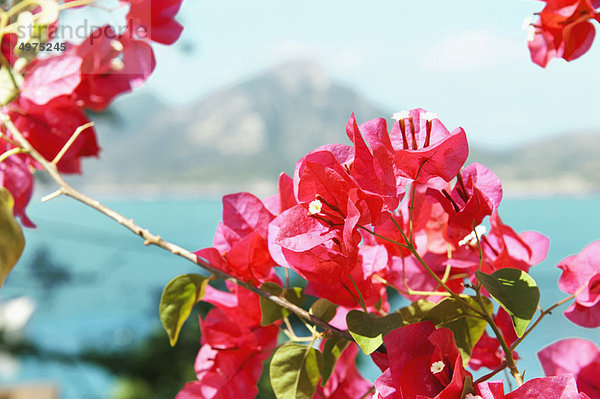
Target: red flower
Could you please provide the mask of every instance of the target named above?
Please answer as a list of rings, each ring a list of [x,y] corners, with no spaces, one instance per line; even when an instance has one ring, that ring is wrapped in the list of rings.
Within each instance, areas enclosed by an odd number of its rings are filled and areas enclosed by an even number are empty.
[[[50,57],[40,60],[36,60],[31,69],[27,71],[24,82],[21,87],[21,96],[26,99],[38,105],[44,105],[54,98],[65,95],[70,95],[81,82],[81,69],[82,59],[75,55],[62,55],[60,56]]]
[[[355,359],[358,352],[358,346],[351,343],[344,351],[338,359],[336,363],[335,368],[332,374],[324,387],[318,386],[317,391],[313,398],[316,399],[338,399],[361,398],[371,398],[371,396],[364,396],[371,388],[372,384],[361,376],[355,364]]]
[[[23,225],[34,228],[35,226],[25,213],[25,209],[31,198],[33,190],[33,185],[34,179],[32,174],[28,168],[26,161],[20,156],[14,155],[6,159],[0,163],[0,186],[4,187],[12,194],[14,201],[14,205],[13,212],[15,216],[19,216]],[[10,149],[5,145],[6,150]]]
[[[77,99],[82,100],[85,107],[97,111],[103,111],[117,95],[127,92],[138,86],[148,78],[154,69],[155,63],[153,51],[150,45],[143,41],[130,39],[125,35],[117,36],[110,26],[106,25],[95,30],[85,41],[71,49],[69,53],[75,54],[83,60],[81,67],[81,82],[75,92]]]
[[[227,284],[231,292],[223,292],[208,286],[203,301],[216,305],[201,322],[202,338],[202,346],[198,354],[195,365],[198,381],[188,383],[175,399],[222,399],[255,397],[258,392],[256,386],[261,374],[263,361],[267,359],[277,344],[278,327],[274,325],[260,327],[261,314],[258,296],[251,292],[234,284]]]
[[[557,265],[563,272],[559,279],[559,288],[563,291],[567,293],[576,295],[575,302],[565,312],[565,316],[574,323],[582,326],[592,328],[600,326],[600,241],[596,241],[583,249],[579,254],[570,256],[564,259]]]
[[[49,104],[41,106],[22,98],[11,104],[11,110],[9,114],[15,125],[33,146],[38,151],[50,162],[55,157],[71,137],[77,128],[89,122],[82,109],[75,104],[71,99],[65,96],[54,98]],[[89,128],[78,137],[58,163],[58,170],[63,173],[80,173],[80,157],[97,156],[99,151],[96,141],[94,128]]]
[[[379,281],[372,279],[372,276],[383,269],[387,266],[387,252],[383,246],[379,245],[361,245],[359,249],[359,254],[356,263],[350,272],[343,274],[336,280],[329,283],[321,283],[322,279],[314,280],[309,280],[306,291],[309,294],[328,299],[334,303],[345,307],[354,308],[361,305],[360,298],[362,296],[367,307],[371,307],[379,301],[386,302],[386,295],[385,286]],[[359,294],[354,284],[358,287]]]
[[[577,384],[572,375],[565,375],[554,377],[535,378],[526,382],[522,386],[505,395],[502,381],[483,382],[477,385],[476,390],[477,396],[473,395],[467,395],[466,399],[550,399],[591,399],[585,394],[578,391]]]
[[[218,225],[212,248],[203,249],[196,252],[197,256],[208,260],[213,266],[253,284],[263,282],[269,277],[272,267],[276,265],[269,253],[267,239],[267,228],[274,215],[267,210],[261,200],[249,193],[239,193],[223,196],[223,222]]]
[[[600,352],[595,343],[587,340],[576,338],[564,339],[548,346],[538,352],[538,357],[542,366],[546,376],[554,376],[568,374],[573,374],[576,380],[578,388],[592,399],[600,399],[600,381],[597,379],[600,372]]]
[[[528,231],[517,234],[511,227],[503,223],[496,209],[490,217],[491,230],[482,240],[482,246],[484,253],[484,272],[489,273],[502,268],[518,268],[528,273],[530,267],[541,262],[546,258],[548,251],[550,242],[549,238],[539,233],[532,231]]]
[[[468,154],[468,146],[464,129],[458,128],[450,133],[439,120],[436,115],[419,108],[403,113],[399,113],[395,118],[399,120],[394,124],[390,134],[392,144],[395,150],[395,164],[404,176],[421,183],[425,182],[434,177],[440,177],[447,181],[454,178],[466,161]]]
[[[462,358],[456,345],[451,331],[445,328],[436,329],[432,322],[420,322],[399,328],[391,332],[384,337],[389,367],[375,382],[375,386],[381,398],[390,399],[424,399],[428,398],[443,399],[460,399],[465,378],[472,375],[463,368]]]
[[[448,236],[460,239],[472,231],[474,226],[479,225],[485,216],[491,215],[498,207],[502,198],[502,188],[498,177],[491,171],[482,165],[474,162],[461,172],[452,192],[448,193],[444,190],[428,189],[427,193],[438,199],[449,216],[448,223],[449,229],[454,227],[455,231],[448,231]]]
[[[367,192],[379,195],[383,198],[388,209],[395,209],[404,192],[404,187],[410,180],[400,176],[399,173],[395,173],[394,150],[387,130],[386,121],[381,118],[369,121],[358,127],[353,113],[347,123],[346,128],[347,135],[354,144],[354,152],[353,161],[350,168],[350,174],[362,189]]]
[[[182,0],[121,0],[130,4],[130,10],[126,17],[131,30],[142,39],[146,37],[153,41],[164,44],[173,44],[179,37],[184,28],[174,19],[181,6]]]
[[[561,57],[568,61],[574,60],[588,51],[592,44],[595,34],[595,29],[590,20],[599,18],[599,14],[594,11],[599,5],[589,0],[546,0],[546,5],[540,14],[540,18],[532,27],[534,34],[529,43],[532,61],[544,68],[552,57]]]

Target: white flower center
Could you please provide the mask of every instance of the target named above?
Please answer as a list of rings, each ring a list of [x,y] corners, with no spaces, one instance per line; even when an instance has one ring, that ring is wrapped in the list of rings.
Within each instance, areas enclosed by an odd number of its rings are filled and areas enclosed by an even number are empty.
[[[474,395],[470,393],[468,393],[465,397],[465,399],[483,399],[482,397],[478,395]]]
[[[427,111],[424,115],[423,113],[423,118],[430,122],[434,119],[438,119],[438,115],[435,113]]]
[[[534,26],[530,25],[527,30],[526,37],[528,42],[530,42],[534,40],[536,33],[536,29]]]
[[[322,203],[318,199],[314,199],[309,205],[309,209],[308,207],[309,213],[310,215],[314,215],[320,213],[322,208]]]
[[[431,364],[430,370],[432,374],[436,374],[440,372],[444,369],[445,365],[443,361],[437,361]]]
[[[410,116],[410,115],[409,111],[403,111],[395,113],[394,113],[391,118],[397,121],[409,118]]]
[[[481,225],[477,226],[476,225],[475,231],[470,233],[461,240],[458,243],[459,246],[467,246],[476,247],[477,245],[477,237],[481,237],[482,235],[486,233],[487,230],[485,226]]]

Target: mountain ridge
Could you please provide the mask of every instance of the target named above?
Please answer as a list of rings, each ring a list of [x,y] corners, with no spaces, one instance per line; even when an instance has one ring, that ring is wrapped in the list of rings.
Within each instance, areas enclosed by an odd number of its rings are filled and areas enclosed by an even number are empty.
[[[70,179],[73,183],[92,193],[132,196],[139,195],[220,195],[226,192],[249,190],[264,195],[274,192],[277,177],[282,170],[291,175],[296,161],[307,152],[321,145],[338,142],[349,144],[345,131],[346,120],[354,111],[361,122],[392,113],[374,104],[347,85],[331,79],[318,65],[305,60],[287,63],[233,85],[218,90],[194,103],[179,108],[170,108],[151,95],[133,95],[119,99],[107,114],[94,114],[103,151],[100,160],[85,160],[83,176]],[[528,143],[509,149],[497,151],[472,147],[468,162],[479,161],[498,174],[508,195],[535,194],[539,195],[592,193],[600,191],[600,136],[594,132],[568,134]]]

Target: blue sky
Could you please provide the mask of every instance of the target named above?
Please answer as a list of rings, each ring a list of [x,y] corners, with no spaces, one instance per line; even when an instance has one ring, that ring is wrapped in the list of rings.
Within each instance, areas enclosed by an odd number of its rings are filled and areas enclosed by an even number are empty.
[[[322,65],[333,79],[344,82],[364,94],[368,99],[392,111],[420,107],[436,112],[448,128],[464,127],[472,142],[489,146],[529,145],[537,138],[569,131],[592,130],[600,132],[598,67],[600,63],[600,46],[596,43],[588,53],[575,62],[567,63],[562,60],[553,60],[547,69],[539,68],[530,61],[522,24],[524,18],[541,9],[543,3],[536,1],[512,0],[413,1],[399,0],[339,0],[294,2],[281,0],[227,1],[184,0],[179,18],[186,28],[177,46],[157,48],[158,68],[144,89],[155,92],[172,105],[201,99],[220,87],[240,81],[287,60],[297,58],[312,58]],[[192,54],[180,51],[185,44],[194,47]]]

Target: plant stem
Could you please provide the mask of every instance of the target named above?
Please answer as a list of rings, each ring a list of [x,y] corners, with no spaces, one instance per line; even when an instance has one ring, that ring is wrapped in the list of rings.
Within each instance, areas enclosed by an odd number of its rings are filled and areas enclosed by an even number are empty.
[[[546,310],[540,311],[540,314],[534,323],[528,327],[524,334],[513,343],[509,349],[514,350],[524,339],[541,321],[546,315],[551,313],[554,309],[558,307],[572,299],[578,294],[576,293],[559,301]]]
[[[42,166],[59,187],[63,194],[87,205],[114,220],[135,234],[144,239],[144,245],[152,245],[162,248],[195,264],[206,270],[216,277],[232,282],[266,298],[302,318],[326,330],[330,330],[332,334],[348,340],[353,341],[352,337],[348,332],[337,328],[312,315],[307,311],[280,297],[271,294],[224,272],[203,261],[195,254],[171,242],[163,240],[159,235],[154,235],[150,231],[139,226],[132,219],[128,219],[94,199],[89,197],[70,186],[64,179],[55,165],[47,160],[27,141],[8,116],[0,113],[0,122],[6,127],[20,147]]]
[[[476,286],[476,298],[480,306],[486,320],[492,329],[502,348],[505,354],[507,365],[512,375],[519,386],[523,384],[522,376],[519,371],[516,365],[513,355],[512,350],[508,345],[501,332],[497,326],[491,314],[487,310],[483,302],[480,291],[480,286],[478,289]]]

